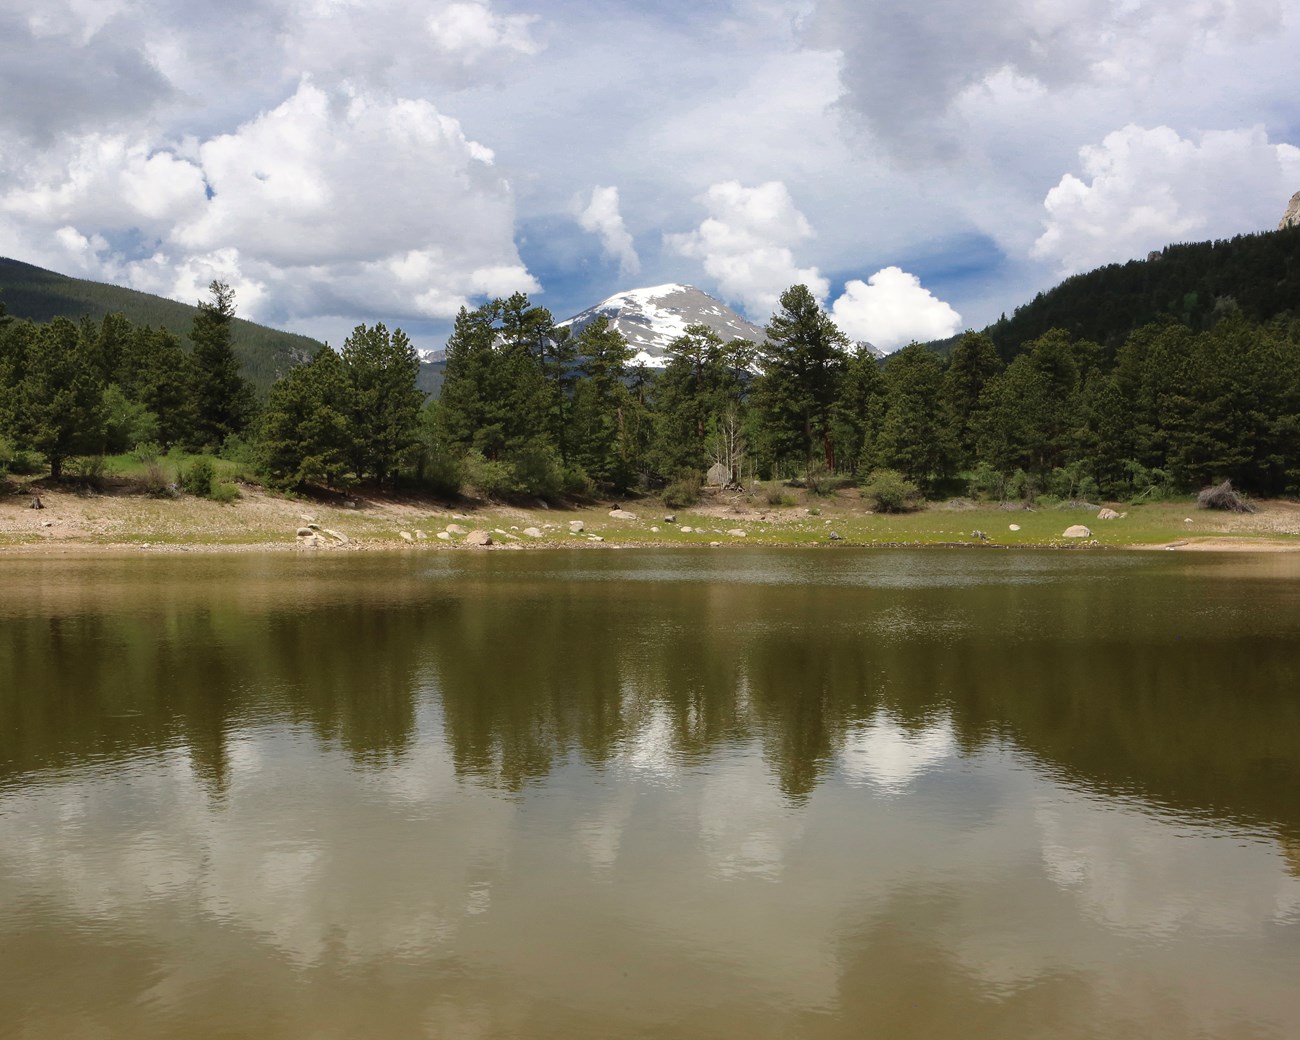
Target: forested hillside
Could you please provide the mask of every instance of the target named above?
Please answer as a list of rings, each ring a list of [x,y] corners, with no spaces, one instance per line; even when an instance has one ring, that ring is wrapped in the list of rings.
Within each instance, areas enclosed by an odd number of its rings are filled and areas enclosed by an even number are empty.
[[[77,321],[86,316],[97,323],[110,313],[122,313],[133,325],[166,328],[180,337],[184,348],[190,347],[189,334],[195,309],[192,305],[122,287],[69,277],[0,256],[0,301],[11,316],[43,323],[60,316]],[[306,336],[281,331],[235,317],[231,327],[232,345],[243,375],[260,394],[295,365],[310,358],[323,344]]]
[[[1052,329],[1062,329],[1074,337],[1091,340],[1113,351],[1138,327],[1169,317],[1196,331],[1206,330],[1227,314],[1236,313],[1256,323],[1300,314],[1300,226],[1276,231],[1238,236],[1231,240],[1171,245],[1147,259],[1109,265],[1069,278],[985,329],[1004,360],[1010,360],[1021,347]],[[949,350],[957,340],[945,341]]]

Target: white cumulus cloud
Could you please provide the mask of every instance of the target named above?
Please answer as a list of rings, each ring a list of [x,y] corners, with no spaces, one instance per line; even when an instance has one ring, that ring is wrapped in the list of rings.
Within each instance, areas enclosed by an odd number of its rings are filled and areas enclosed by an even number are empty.
[[[1079,149],[1083,178],[1067,172],[1047,194],[1045,230],[1033,246],[1034,257],[1054,262],[1062,275],[1133,258],[1172,242],[1195,240],[1273,227],[1281,211],[1281,204],[1300,182],[1300,149],[1288,144],[1271,144],[1265,131],[1257,128],[1209,131],[1186,139],[1167,126],[1148,128],[1130,125],[1107,135],[1100,144]]]
[[[631,236],[621,215],[618,188],[614,186],[598,186],[593,189],[589,204],[578,215],[579,224],[585,230],[599,236],[605,253],[618,260],[621,275],[634,275],[640,271],[640,261]]]
[[[698,259],[726,298],[739,301],[750,316],[761,320],[776,310],[781,292],[795,284],[805,284],[819,300],[829,293],[829,281],[814,267],[798,267],[791,247],[815,236],[807,219],[796,207],[784,183],[774,180],[755,187],[745,187],[735,180],[712,184],[704,199],[710,214],[694,231],[664,236],[669,249],[689,258]]]
[[[945,338],[956,333],[961,328],[961,317],[950,305],[934,296],[922,286],[918,277],[892,265],[875,273],[865,282],[855,279],[847,282],[844,293],[833,303],[831,318],[853,340],[870,342],[884,351],[890,352],[910,342]]]
[[[466,136],[459,124],[429,102],[352,89],[329,92],[304,79],[290,98],[225,134],[165,151],[114,138],[86,137],[65,170],[0,194],[0,213],[20,241],[37,242],[57,228],[66,229],[40,259],[61,253],[78,257],[77,271],[188,300],[211,277],[223,277],[236,287],[244,316],[283,322],[332,314],[445,319],[477,296],[539,289],[519,258],[514,239],[514,205],[510,186],[495,168],[491,151]],[[111,250],[104,232],[129,232],[147,239],[149,255],[127,258]]]

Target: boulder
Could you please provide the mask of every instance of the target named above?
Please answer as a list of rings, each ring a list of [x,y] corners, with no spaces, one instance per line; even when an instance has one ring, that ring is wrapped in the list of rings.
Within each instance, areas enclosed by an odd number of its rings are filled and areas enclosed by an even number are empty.
[[[667,524],[676,524],[677,520],[675,514],[670,514],[663,517],[663,522]]]
[[[535,527],[526,527],[522,533],[526,536],[535,539],[539,539],[543,537],[543,534],[541,530]]]
[[[346,545],[350,543],[350,539],[344,534],[335,530],[325,529],[323,534],[325,534],[340,544]]]
[[[1097,515],[1097,519],[1102,520],[1111,520],[1120,518],[1120,514],[1117,512],[1109,508],[1102,508]]]
[[[417,541],[422,541],[427,540],[428,536],[426,532],[422,531],[415,532],[415,537]]]
[[[716,463],[711,466],[707,472],[705,483],[711,486],[724,487],[731,482],[731,469],[722,463]]]
[[[727,531],[728,536],[743,538],[747,536],[747,532],[742,529],[732,529]]]
[[[828,536],[829,540],[834,541],[842,540],[842,536],[835,531],[832,530]]]
[[[304,526],[305,527],[299,527],[296,532],[296,536],[300,538],[310,537],[314,533],[312,529]]]
[[[718,541],[710,541],[710,547],[720,547],[721,543]]]
[[[445,531],[436,533],[437,538],[444,541],[451,541],[451,535]]]
[[[490,533],[483,530],[473,530],[468,533],[465,538],[465,544],[484,547],[492,545],[493,541]]]
[[[410,531],[400,531],[399,535],[402,540],[409,543],[413,543],[415,540]]]
[[[1088,538],[1092,537],[1092,533],[1090,529],[1083,525],[1072,525],[1063,532],[1063,537],[1068,538]]]
[[[1021,526],[1013,523],[1009,525],[1009,530],[1014,532],[1021,531]]]
[[[604,541],[604,538],[601,536],[592,534],[587,536],[589,541],[598,543]]]
[[[466,528],[459,524],[454,523],[446,525],[445,532],[452,535],[464,535],[468,533]]]
[[[692,532],[692,528],[688,525],[684,525],[680,527],[680,533],[688,534]]]
[[[609,511],[609,517],[617,520],[634,521],[638,519],[637,515],[628,511],[618,508]]]
[[[571,520],[568,525],[571,533],[581,533],[585,528],[584,522],[580,520]]]

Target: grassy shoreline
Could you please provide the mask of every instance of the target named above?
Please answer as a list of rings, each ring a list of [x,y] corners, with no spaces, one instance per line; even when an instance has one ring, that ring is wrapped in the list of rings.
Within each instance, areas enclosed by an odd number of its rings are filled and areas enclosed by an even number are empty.
[[[487,531],[494,540],[490,549],[554,548],[787,546],[792,547],[910,547],[1194,549],[1300,551],[1300,503],[1265,501],[1254,515],[1197,510],[1190,500],[1114,507],[1123,518],[1098,520],[1098,507],[1013,509],[988,504],[936,503],[910,514],[875,514],[852,490],[825,497],[803,495],[792,504],[766,506],[760,497],[718,492],[693,507],[673,511],[651,498],[622,503],[629,516],[610,516],[613,503],[557,508],[440,502],[415,496],[369,492],[323,501],[276,495],[252,486],[242,487],[240,500],[225,505],[189,496],[155,500],[124,483],[101,493],[79,493],[67,487],[10,486],[0,498],[0,553],[140,551],[344,551],[468,549],[463,531]],[[322,534],[316,546],[297,532],[311,524],[343,535],[345,542]],[[1067,540],[1062,532],[1075,523],[1089,527],[1091,538]],[[32,492],[39,493],[44,509],[31,509]]]

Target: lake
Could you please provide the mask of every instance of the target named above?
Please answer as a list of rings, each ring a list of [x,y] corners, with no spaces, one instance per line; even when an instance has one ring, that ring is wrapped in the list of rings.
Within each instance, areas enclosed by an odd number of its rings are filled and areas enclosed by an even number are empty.
[[[1300,555],[739,548],[707,550],[0,557],[0,1038],[921,1037],[1294,1037],[1300,1034]]]

